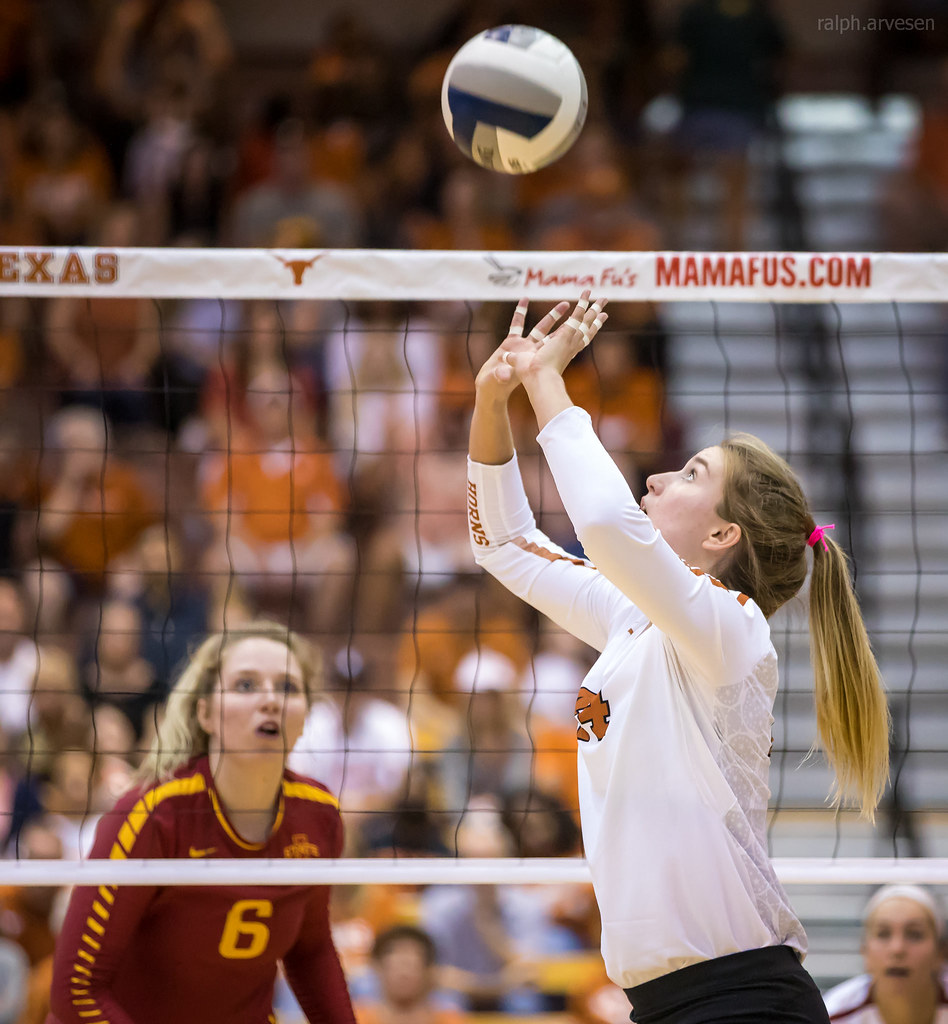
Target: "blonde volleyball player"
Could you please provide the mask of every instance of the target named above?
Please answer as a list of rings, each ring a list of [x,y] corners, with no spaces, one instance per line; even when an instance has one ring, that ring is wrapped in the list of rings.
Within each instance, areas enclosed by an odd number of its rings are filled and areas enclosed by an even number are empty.
[[[297,635],[274,623],[256,622],[209,638],[199,647],[171,693],[155,744],[142,769],[142,783],[124,796],[98,823],[93,858],[239,858],[339,857],[344,842],[337,800],[319,784],[286,769],[286,756],[302,732],[305,717],[320,680],[315,654]],[[322,885],[232,885],[195,887],[112,885],[74,889],[56,949],[49,1024],[272,1024],[274,986],[280,961],[307,1020],[324,1024],[355,1024],[345,979],[330,935],[328,889]]]
[[[524,338],[525,301],[518,304],[508,336],[478,372],[470,443],[468,507],[471,541],[477,562],[525,600],[601,653],[580,689],[576,704],[580,802],[584,842],[602,918],[602,950],[609,977],[629,995],[633,1021],[649,1024],[809,1024],[828,1020],[818,989],[801,965],[807,940],[768,859],[765,837],[772,708],[777,687],[777,662],[767,618],[800,590],[807,573],[807,550],[813,549],[810,614],[818,724],[843,797],[853,796],[871,816],[888,775],[888,709],[842,552],[814,521],[796,477],[779,457],[753,436],[739,435],[695,454],[680,471],[651,476],[640,503],[599,441],[585,412],[571,404],[561,376],[566,365],[597,333],[606,316],[586,293],[564,323],[569,305],[561,302]],[[540,444],[588,562],[569,555],[537,529],[521,483],[507,413],[508,397],[522,383],[537,416]]]

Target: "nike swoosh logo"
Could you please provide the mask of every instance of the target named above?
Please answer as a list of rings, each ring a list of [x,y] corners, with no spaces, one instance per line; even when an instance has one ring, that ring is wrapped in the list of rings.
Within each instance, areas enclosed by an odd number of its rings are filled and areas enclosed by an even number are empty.
[[[189,856],[193,858],[199,858],[206,857],[216,852],[216,848],[213,847],[204,849],[199,849],[191,846],[189,850]]]

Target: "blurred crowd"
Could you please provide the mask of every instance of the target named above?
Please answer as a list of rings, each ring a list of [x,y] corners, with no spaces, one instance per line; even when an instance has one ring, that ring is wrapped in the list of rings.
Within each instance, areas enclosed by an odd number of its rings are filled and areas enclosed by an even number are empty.
[[[7,858],[79,858],[90,846],[95,821],[129,782],[187,650],[207,632],[263,613],[288,621],[322,649],[327,693],[311,714],[291,766],[337,791],[347,821],[349,856],[571,856],[580,854],[575,788],[574,696],[589,664],[588,652],[472,569],[464,513],[466,431],[475,370],[505,332],[510,309],[456,304],[79,300],[64,298],[0,302],[0,843]],[[690,170],[699,165],[722,182],[716,247],[743,249],[747,230],[749,150],[767,129],[790,51],[786,28],[764,0],[689,0],[671,24],[644,0],[604,0],[571,9],[489,0],[459,7],[432,39],[400,48],[375,36],[355,5],[330,21],[307,62],[277,86],[256,86],[228,29],[225,3],[212,0],[91,0],[75,5],[6,0],[0,6],[0,245],[215,246],[646,250],[677,247],[688,212]],[[338,943],[357,986],[371,963],[428,991],[425,970],[447,966],[455,1001],[437,1009],[443,1024],[463,1009],[538,1012],[565,1007],[563,992],[530,963],[597,948],[596,909],[586,888],[431,887],[340,890],[336,905]],[[589,81],[590,119],[573,151],[549,169],[520,178],[487,174],[462,157],[445,132],[440,109],[441,76],[457,47],[481,29],[511,21],[541,25],[571,45]],[[570,371],[569,386],[634,484],[678,458],[679,426],[665,399],[666,338],[658,311],[646,303],[614,310],[609,331]],[[948,219],[948,95],[934,76],[916,162],[892,189],[892,248],[941,248]],[[55,889],[0,891],[0,933],[20,944],[34,968],[47,963],[55,930]],[[527,408],[517,408],[514,422],[526,483],[545,530],[566,547],[576,547],[534,440]],[[580,955],[573,1013],[592,1022],[627,1016]],[[673,95],[680,116],[663,128],[654,100]]]

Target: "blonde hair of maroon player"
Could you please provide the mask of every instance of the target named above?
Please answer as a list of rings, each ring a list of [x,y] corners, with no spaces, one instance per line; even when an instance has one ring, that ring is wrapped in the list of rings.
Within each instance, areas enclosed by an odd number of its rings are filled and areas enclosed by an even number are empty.
[[[167,699],[162,719],[151,747],[136,775],[139,781],[152,782],[172,777],[177,768],[192,758],[208,753],[208,734],[198,722],[198,702],[213,692],[219,684],[222,666],[226,652],[243,641],[250,639],[267,639],[283,644],[296,659],[302,673],[307,706],[311,706],[320,691],[322,680],[322,661],[319,652],[299,635],[281,624],[267,620],[255,620],[241,626],[212,635],[203,641],[191,657]]]

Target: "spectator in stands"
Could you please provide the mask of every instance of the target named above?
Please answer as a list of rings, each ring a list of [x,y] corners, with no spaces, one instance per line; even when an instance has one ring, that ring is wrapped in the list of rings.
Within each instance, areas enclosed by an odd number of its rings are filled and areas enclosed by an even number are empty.
[[[236,165],[230,178],[230,186],[234,196],[238,196],[249,188],[260,184],[270,179],[275,169],[276,136],[279,128],[291,115],[293,107],[291,99],[284,93],[278,92],[270,95],[251,97],[243,123],[238,127],[234,141]]]
[[[135,126],[143,121],[147,96],[155,84],[186,83],[196,112],[207,115],[220,103],[225,77],[233,62],[233,48],[220,10],[215,0],[121,0],[113,6],[94,61],[93,82],[97,96],[111,120],[110,129],[112,157],[117,170],[123,166],[125,146]]]
[[[191,247],[213,247],[219,243],[223,227],[223,216],[228,183],[230,157],[227,148],[205,131],[192,135],[182,154],[176,174],[170,180],[168,190],[166,240],[171,246]]]
[[[419,565],[424,589],[441,589],[463,563],[458,530],[460,519],[444,475],[454,476],[454,465],[442,452],[446,440],[439,427],[437,396],[443,359],[442,338],[425,313],[391,302],[358,303],[345,322],[327,334],[323,348],[324,374],[328,400],[328,433],[338,460],[349,472],[353,494],[354,529],[362,546],[361,572],[355,610],[357,626],[361,632],[392,635],[399,629],[404,611],[404,585],[414,584]],[[418,515],[405,514],[414,509],[424,510]]]
[[[123,170],[124,194],[135,203],[141,218],[141,245],[164,245],[170,240],[171,189],[181,178],[185,160],[196,138],[196,129],[192,95],[188,85],[180,81],[160,81],[150,88],[145,98],[145,118],[130,141]]]
[[[916,145],[907,165],[897,168],[886,186],[881,206],[885,247],[900,251],[944,251],[948,237],[948,95],[948,57],[941,61],[928,89],[921,99],[921,121]]]
[[[663,414],[665,399],[663,378],[658,369],[640,364],[634,337],[628,332],[612,331],[601,335],[599,343],[589,356],[576,360],[567,371],[565,378],[577,402],[588,410],[604,443],[634,487],[641,490],[646,476],[659,468],[663,446]]]
[[[247,386],[248,410],[252,430],[244,434],[235,433],[228,451],[210,454],[203,469],[203,502],[212,536],[204,567],[215,578],[220,599],[229,588],[231,576],[258,599],[304,599],[309,602],[309,626],[316,631],[328,633],[343,629],[350,619],[349,601],[355,557],[354,544],[344,528],[345,494],[329,454],[315,436],[312,424],[304,414],[298,382],[285,370],[274,367],[258,372]]]
[[[537,785],[532,785],[524,789],[506,794],[502,808],[502,819],[505,827],[513,838],[516,857],[573,857],[580,853],[580,834],[577,821],[568,808],[555,797],[540,787],[543,781],[542,776],[537,776]]]
[[[366,855],[386,857],[425,857],[448,856],[449,852],[443,837],[438,814],[432,809],[435,802],[429,795],[431,787],[427,766],[421,758],[416,758],[410,776],[411,788],[409,797],[395,804],[388,812],[373,816],[364,826],[361,835]]]
[[[682,7],[675,33],[674,45],[665,56],[666,63],[678,76],[678,93],[683,113],[674,138],[674,155],[667,173],[672,196],[668,210],[673,245],[683,247],[683,221],[688,212],[686,197],[689,175],[697,165],[715,174],[723,197],[721,204],[723,227],[714,234],[714,247],[736,250],[744,249],[748,214],[749,149],[753,140],[762,132],[778,89],[778,65],[786,49],[782,26],[770,9],[769,0],[743,0],[739,4],[723,0],[691,0]]]
[[[157,683],[164,688],[168,687],[189,653],[193,642],[208,631],[209,596],[205,582],[187,567],[180,536],[173,523],[165,522],[148,527],[140,536],[134,552],[130,557],[128,570],[115,578],[113,593],[134,605],[141,617],[141,653]]]
[[[467,697],[457,700],[456,671],[463,658],[478,644],[479,637],[487,641],[490,649],[506,657],[522,672],[529,661],[528,618],[522,606],[510,600],[510,593],[490,579],[482,579],[476,588],[459,583],[436,594],[431,600],[423,601],[419,610],[413,610],[401,634],[398,655],[398,675],[404,690],[412,693],[413,730],[417,728],[416,745],[428,733],[423,721],[416,718],[426,693],[431,695],[433,707],[431,713],[435,749],[442,749],[445,739],[445,717],[450,730],[459,709],[466,710]]]
[[[581,837],[576,803],[572,809],[547,788],[547,775],[537,766],[534,775],[534,783],[527,789],[512,793],[505,797],[501,810],[504,825],[514,839],[514,855],[518,857],[552,857],[561,858],[581,856]],[[598,978],[605,982],[606,978],[599,951],[601,922],[591,883],[576,882],[533,886],[533,893],[543,904],[550,919],[562,932],[559,942],[564,951],[583,951],[595,955]],[[576,757],[574,748],[573,754],[574,770]]]
[[[63,858],[71,860],[86,858],[91,848],[98,819],[108,806],[108,794],[101,788],[100,765],[93,753],[87,749],[63,750],[54,758],[49,779],[44,787],[42,795],[43,809],[48,814],[47,821],[61,841]]]
[[[156,713],[157,708],[169,690],[155,675],[153,669],[142,653],[142,618],[136,605],[120,600],[109,600],[101,607],[93,657],[86,666],[81,679],[82,691],[94,712],[103,705],[114,707],[125,716],[137,741],[143,737],[148,719]]]
[[[338,797],[344,814],[357,828],[380,811],[389,810],[406,792],[412,757],[412,744],[406,712],[372,693],[372,672],[359,650],[350,645],[337,651],[328,664],[328,679],[324,697],[312,705],[302,734],[288,760],[289,767],[300,774],[322,780]]]
[[[441,188],[437,213],[433,215],[417,208],[410,208],[403,219],[401,240],[404,247],[414,249],[459,250],[508,250],[514,247],[514,237],[510,222],[512,213],[510,191],[499,183],[485,178],[476,168],[462,165],[449,172]]]
[[[143,530],[157,519],[156,505],[143,488],[133,467],[108,450],[109,424],[101,412],[82,406],[72,406],[55,413],[48,425],[47,453],[40,465],[39,513],[35,530],[40,559],[30,566],[25,578],[39,632],[63,632],[65,614],[74,596],[101,593],[106,576],[133,548]]]
[[[201,415],[207,435],[206,446],[212,449],[225,449],[233,436],[253,430],[248,389],[252,379],[259,373],[271,370],[289,373],[294,385],[295,415],[300,415],[314,430],[317,411],[317,385],[313,375],[303,363],[301,334],[291,329],[287,322],[289,311],[276,302],[257,301],[246,304],[243,312],[242,329],[227,331],[215,352],[203,384],[201,398]]]
[[[3,17],[0,21],[0,109],[13,109],[25,100],[31,88],[36,56],[34,45],[37,32],[37,13],[35,7],[27,0],[9,0],[4,6]]]
[[[151,373],[161,354],[157,307],[153,301],[139,298],[64,298],[55,298],[48,306],[44,334],[44,343],[52,364],[47,381],[56,384],[66,404],[86,404],[101,409],[117,427],[140,425],[155,421],[156,414],[164,414],[160,403],[154,402],[149,390]],[[141,244],[141,214],[132,204],[118,203],[109,208],[97,230],[95,242],[106,248]]]
[[[362,239],[362,216],[354,196],[348,189],[324,182],[317,183],[312,179],[310,136],[304,124],[296,119],[289,119],[280,125],[275,137],[274,170],[270,178],[246,191],[238,198],[232,211],[230,237],[232,244],[239,246],[257,246],[267,244],[277,224],[288,217],[308,217],[319,225],[323,247],[355,247]]]
[[[346,458],[355,457],[357,472],[365,462],[388,460],[392,452],[415,452],[415,437],[420,434],[422,442],[433,443],[438,434],[434,418],[437,402],[436,394],[443,363],[441,340],[431,320],[403,303],[381,301],[354,304],[352,314],[327,335],[324,347],[325,381],[329,397],[330,439]]]
[[[20,430],[17,425],[7,423],[0,425],[0,574],[10,575],[22,568],[23,549],[26,545],[17,536],[23,531],[24,511],[28,505],[30,455],[26,450]]]
[[[3,728],[2,719],[0,717],[0,851],[4,848],[11,837],[14,826],[19,824],[17,813],[17,800],[21,781],[18,777],[20,766],[9,756],[12,746]],[[35,812],[37,805],[33,802],[30,810]]]
[[[437,998],[438,972],[435,943],[427,932],[413,925],[403,924],[388,928],[377,935],[372,950],[371,959],[378,986],[376,998],[357,1000],[354,1006],[358,1024],[462,1024],[464,1018],[457,1010],[440,1004]]]
[[[546,1001],[533,983],[537,959],[576,945],[572,938],[552,922],[544,899],[529,886],[499,886],[489,884],[464,886],[444,885],[430,886],[423,894],[421,924],[435,941],[444,987],[457,991],[462,1009],[485,1012],[532,1013],[543,1011]],[[474,857],[501,857],[514,855],[514,842],[503,824],[497,801],[491,797],[480,797],[470,802],[457,833],[458,855]]]
[[[922,96],[938,76],[938,69],[948,55],[948,28],[940,16],[941,7],[936,0],[872,0],[864,9],[864,13],[874,18],[877,25],[899,25],[896,30],[870,32],[866,41],[867,54],[862,58],[860,70],[865,76],[864,90],[875,101],[888,94]]]
[[[471,799],[491,795],[499,799],[530,786],[533,746],[530,737],[522,726],[523,714],[519,695],[515,690],[519,674],[512,660],[489,647],[481,645],[466,654],[455,670],[454,683],[461,709],[456,732],[447,742],[438,763],[441,794],[448,830],[462,820],[465,808]]]
[[[430,131],[426,123],[411,118],[402,125],[379,160],[370,162],[366,170],[366,183],[363,201],[367,224],[367,245],[384,248],[397,247],[404,242],[403,226],[406,213],[411,210],[420,211],[420,217],[436,217],[444,168],[439,165],[437,147],[431,145]]]
[[[13,1024],[42,1024],[49,1009],[49,990],[52,973],[52,960],[58,923],[56,919],[62,891],[58,886],[9,886],[0,886],[0,936],[18,945],[23,951],[27,961],[29,973],[23,1017],[13,1018]],[[24,826],[13,854],[19,860],[57,860],[63,857],[62,842],[54,823],[39,815]]]
[[[940,903],[931,891],[921,886],[896,884],[882,887],[871,897],[864,911],[862,949],[866,973],[832,989],[824,997],[833,1024],[948,1024],[948,997],[946,993],[945,952],[945,915]]]
[[[16,742],[28,728],[31,693],[37,669],[38,656],[35,642],[26,629],[25,599],[21,586],[14,580],[0,578],[0,723],[11,741]]]
[[[530,218],[530,230],[536,248],[567,251],[578,250],[631,251],[660,249],[661,237],[657,224],[642,210],[623,165],[622,151],[616,139],[603,124],[588,124],[573,149],[563,158],[571,172],[570,183],[559,190],[551,189],[545,199],[533,197],[534,208]]]
[[[91,725],[91,716],[88,706],[79,691],[78,672],[75,660],[71,654],[61,648],[45,645],[38,648],[38,661],[30,705],[30,731],[22,738],[19,753],[21,763],[28,765],[34,777],[44,777],[50,775],[53,760],[61,751],[86,748]]]
[[[93,243],[99,221],[114,192],[114,179],[105,149],[71,108],[69,99],[54,85],[36,95],[26,110],[20,155],[10,174],[11,194],[30,242],[38,244],[74,246]]]
[[[137,739],[132,723],[126,714],[113,704],[102,703],[93,711],[90,731],[86,744],[94,753],[97,759],[101,790],[106,804],[117,799],[130,788],[134,780],[134,771],[139,765],[158,725],[165,706],[155,706],[155,713],[146,719],[142,740]]]
[[[326,123],[335,119],[363,122],[374,122],[380,129],[391,128],[390,120],[400,90],[392,56],[384,40],[367,25],[363,11],[350,5],[329,18],[324,33],[311,58],[304,79],[310,114],[317,123]]]

